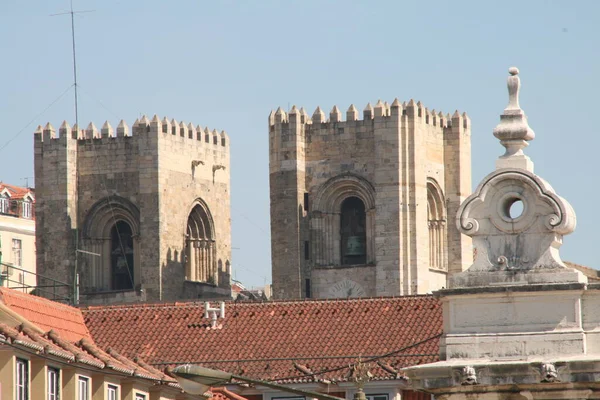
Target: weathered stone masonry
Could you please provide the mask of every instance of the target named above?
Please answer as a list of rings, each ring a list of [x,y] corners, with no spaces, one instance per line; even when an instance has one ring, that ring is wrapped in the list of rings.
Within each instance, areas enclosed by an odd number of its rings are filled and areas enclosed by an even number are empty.
[[[453,224],[446,224],[447,215],[455,215],[458,207],[471,190],[470,152],[470,121],[466,114],[443,115],[412,101],[402,104],[395,100],[391,106],[380,101],[373,107],[368,104],[361,120],[355,106],[350,106],[344,122],[337,106],[333,107],[328,120],[318,107],[311,119],[304,110],[294,107],[287,113],[280,109],[269,116],[271,216],[273,291],[275,298],[359,296],[380,296],[424,293],[445,286],[447,271],[462,271],[473,259],[470,239],[460,234]],[[353,204],[349,215],[342,210]],[[339,293],[340,288],[348,288],[347,292]]]
[[[73,284],[75,270],[76,231],[79,235],[79,249],[100,255],[79,254],[78,263],[82,301],[90,303],[147,300],[166,300],[207,296],[230,296],[230,262],[231,264],[229,139],[226,133],[156,117],[149,121],[145,116],[133,123],[132,132],[122,120],[115,132],[107,121],[100,131],[91,123],[85,130],[63,123],[58,132],[49,124],[35,132],[35,177],[38,206],[36,225],[39,274]]]

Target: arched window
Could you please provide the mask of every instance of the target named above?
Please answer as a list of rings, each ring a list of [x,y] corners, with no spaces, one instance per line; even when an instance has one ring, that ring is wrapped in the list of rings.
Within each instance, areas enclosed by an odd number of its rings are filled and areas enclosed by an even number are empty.
[[[436,182],[430,179],[427,184],[427,200],[428,218],[429,240],[429,263],[431,268],[447,270],[447,257],[446,242],[447,238],[446,231],[446,222],[445,201],[441,190]]]
[[[366,215],[364,203],[358,197],[347,197],[341,204],[340,246],[342,265],[366,264]]]
[[[350,173],[345,173],[330,179],[314,192],[313,196],[314,200],[310,206],[310,225],[309,262],[316,266],[333,266],[367,264],[376,264],[374,239],[375,191],[371,183],[364,178]]]
[[[84,294],[113,290],[135,290],[140,284],[140,224],[139,211],[136,205],[124,198],[117,196],[111,196],[99,200],[92,206],[84,221],[82,240],[78,247],[86,253],[79,253],[80,286]]]
[[[197,204],[192,210],[188,218],[186,233],[186,279],[191,281],[204,282],[218,284],[218,278],[216,254],[216,245],[212,220],[209,210],[204,204]]]
[[[111,242],[110,246],[111,252],[111,290],[128,290],[134,288],[134,250],[133,235],[131,227],[127,222],[121,220],[116,222],[111,230]]]

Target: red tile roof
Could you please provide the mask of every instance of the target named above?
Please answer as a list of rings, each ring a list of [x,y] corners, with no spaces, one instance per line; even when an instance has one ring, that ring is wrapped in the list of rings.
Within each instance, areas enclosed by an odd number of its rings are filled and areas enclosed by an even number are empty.
[[[80,310],[70,306],[43,298],[6,288],[0,288],[0,301],[17,313],[44,331],[54,330],[65,340],[72,342],[85,338],[91,339],[90,334],[85,324]]]
[[[2,215],[9,215],[14,217],[32,219],[30,220],[35,220],[35,196],[33,188],[20,187],[0,182],[0,194],[6,190],[9,195],[8,206],[2,208]],[[24,214],[25,206],[23,200],[27,195],[30,194],[33,198],[31,207],[29,209],[29,214],[26,218]]]
[[[68,362],[74,362],[101,369],[107,368],[127,375],[169,383],[176,384],[174,379],[153,368],[146,368],[139,363],[128,360],[114,352],[107,353],[98,348],[91,339],[84,338],[74,344],[62,338],[54,330],[41,335],[27,323],[22,324],[16,327],[11,327],[0,322],[0,349],[4,346],[19,347],[29,351],[34,350],[39,354],[61,358]]]
[[[7,348],[19,348],[29,352],[34,351],[41,357],[56,357],[70,363],[81,364],[101,370],[109,369],[114,373],[151,380],[153,384],[167,385],[180,389],[175,379],[167,375],[162,371],[147,364],[138,357],[129,359],[121,355],[112,349],[102,350],[92,339],[84,322],[82,314],[79,309],[11,289],[5,288],[0,288],[0,301],[10,309],[1,308],[0,312],[9,317],[5,319],[10,324],[0,322],[0,349]],[[20,322],[14,322],[19,315]],[[229,398],[229,400],[241,400],[239,399]]]
[[[212,398],[212,400],[247,400],[246,398],[240,395],[230,391],[227,388],[223,387],[218,387],[214,388],[211,388]]]
[[[442,327],[442,313],[440,301],[431,296],[408,296],[393,298],[273,302],[259,303],[227,303],[226,318],[218,321],[218,328],[211,328],[210,320],[204,319],[204,303],[183,303],[101,306],[91,306],[83,310],[86,322],[94,339],[102,346],[110,346],[129,357],[138,355],[156,367],[193,363],[262,379],[273,379],[283,382],[305,382],[317,380],[343,381],[351,378],[350,364],[355,363],[359,356],[367,360],[377,357],[370,365],[376,379],[399,379],[398,370],[407,366],[437,361]]]
[[[36,189],[31,188],[21,187],[0,182],[0,193],[6,188],[10,194],[10,198],[15,200],[24,198],[30,192],[32,196],[35,197],[34,190]]]
[[[577,270],[581,272],[587,277],[589,281],[593,281],[596,282],[600,280],[600,272],[596,269],[586,266],[578,264],[568,261],[564,261],[564,264],[568,267]]]

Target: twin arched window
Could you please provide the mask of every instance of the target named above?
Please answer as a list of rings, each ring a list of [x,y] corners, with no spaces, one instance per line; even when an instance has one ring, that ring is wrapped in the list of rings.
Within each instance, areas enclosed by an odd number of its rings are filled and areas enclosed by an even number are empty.
[[[447,254],[446,215],[445,201],[441,189],[434,180],[429,179],[427,183],[427,201],[428,221],[429,243],[429,264],[431,268],[447,270]]]

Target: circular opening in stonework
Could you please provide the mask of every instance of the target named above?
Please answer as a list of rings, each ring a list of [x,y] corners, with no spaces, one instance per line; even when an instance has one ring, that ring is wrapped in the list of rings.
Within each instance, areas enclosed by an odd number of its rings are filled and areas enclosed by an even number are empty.
[[[524,208],[524,204],[522,200],[518,198],[511,198],[506,201],[504,209],[505,216],[513,220],[519,218],[523,214]]]

